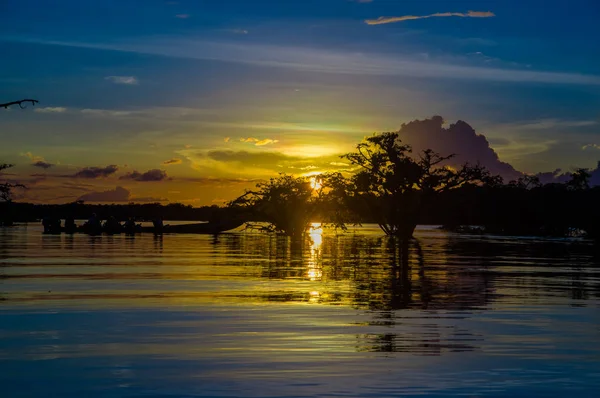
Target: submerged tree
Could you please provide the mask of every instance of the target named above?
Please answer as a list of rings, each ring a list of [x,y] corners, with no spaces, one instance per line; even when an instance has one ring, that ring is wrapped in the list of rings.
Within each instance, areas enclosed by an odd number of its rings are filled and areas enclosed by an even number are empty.
[[[294,237],[300,236],[308,229],[316,210],[315,204],[317,199],[310,179],[306,177],[294,177],[290,175],[281,175],[276,178],[272,178],[268,181],[258,183],[255,190],[248,190],[241,196],[231,202],[229,206],[236,206],[246,209],[250,217],[257,221],[264,221],[268,225],[251,225],[251,227],[270,232],[275,232]]]
[[[411,147],[402,143],[397,132],[386,132],[368,138],[357,146],[357,151],[342,156],[361,169],[349,179],[348,195],[354,198],[354,206],[365,207],[372,218],[386,234],[403,239],[410,239],[420,219],[421,210],[424,204],[437,194],[468,184],[497,180],[482,166],[465,164],[457,169],[444,164],[455,155],[443,156],[429,149],[413,157]]]
[[[249,224],[249,227],[264,231],[280,233],[296,239],[301,237],[310,227],[312,222],[316,220],[332,224],[336,227],[345,228],[345,222],[350,221],[350,217],[342,204],[343,196],[339,191],[345,189],[344,178],[338,173],[313,176],[296,177],[284,174],[265,182],[258,183],[255,190],[247,190],[245,194],[230,202],[230,206],[246,210],[246,217],[256,221],[261,221],[267,224]]]

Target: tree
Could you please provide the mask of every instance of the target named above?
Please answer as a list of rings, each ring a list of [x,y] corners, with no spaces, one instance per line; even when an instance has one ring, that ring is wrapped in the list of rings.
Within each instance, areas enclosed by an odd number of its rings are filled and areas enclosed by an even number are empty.
[[[469,184],[496,181],[483,166],[465,164],[457,169],[444,164],[455,155],[443,156],[429,149],[413,157],[411,147],[402,143],[397,132],[388,132],[374,135],[357,145],[357,151],[342,156],[361,169],[348,181],[348,194],[358,200],[354,201],[355,206],[366,208],[368,213],[386,234],[403,239],[410,239],[420,219],[420,213],[424,204],[440,193]]]
[[[248,190],[241,196],[229,203],[230,207],[246,210],[246,217],[254,221],[264,222],[268,224],[249,224],[249,227],[268,232],[280,233],[296,239],[301,237],[309,228],[312,222],[317,219],[344,228],[347,214],[343,211],[339,201],[343,197],[338,193],[342,186],[340,182],[344,178],[338,173],[307,177],[298,177],[282,174],[265,182],[258,183],[255,190]]]
[[[23,188],[25,187],[21,184],[14,184],[6,182],[4,183],[0,183],[0,202],[9,202],[11,201],[11,197],[12,189],[18,187]],[[3,170],[13,167],[13,165],[11,164],[0,164],[0,172]]]
[[[256,221],[263,221],[269,224],[265,226],[257,225],[250,226],[264,231],[281,233],[293,237],[299,237],[307,230],[316,212],[316,202],[318,198],[308,177],[296,177],[283,174],[276,178],[272,178],[266,182],[261,182],[256,185],[257,190],[248,190],[241,196],[231,202],[229,206],[236,206],[246,209],[251,217]]]
[[[591,177],[591,174],[589,170],[585,168],[578,168],[572,173],[570,181],[569,180],[566,184],[569,190],[586,190],[590,188],[589,181]]]

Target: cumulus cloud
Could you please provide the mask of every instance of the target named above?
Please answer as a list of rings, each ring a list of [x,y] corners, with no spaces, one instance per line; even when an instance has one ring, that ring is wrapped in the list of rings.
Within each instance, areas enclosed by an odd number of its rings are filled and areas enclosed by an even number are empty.
[[[129,202],[131,194],[129,190],[119,186],[117,186],[114,190],[100,191],[96,191],[85,194],[79,197],[77,200],[81,200],[87,202],[105,202],[109,203],[124,202]]]
[[[459,121],[445,128],[443,117],[435,116],[430,119],[412,121],[401,126],[399,133],[401,139],[412,146],[416,153],[426,149],[431,149],[444,155],[457,154],[451,163],[457,165],[467,162],[474,164],[479,163],[487,168],[491,173],[500,175],[506,180],[516,179],[523,174],[515,170],[513,166],[500,160],[497,153],[491,148],[487,138],[482,134],[478,134],[467,122]]]
[[[87,167],[83,168],[76,173],[70,177],[78,178],[91,179],[95,179],[109,176],[115,173],[119,169],[117,165],[111,165],[104,167]]]
[[[268,138],[264,139],[260,139],[253,137],[249,137],[247,138],[240,138],[240,141],[243,142],[249,143],[253,143],[257,146],[263,146],[276,143],[280,141]]]
[[[153,169],[146,172],[142,173],[135,171],[128,173],[118,179],[125,180],[133,180],[141,182],[154,182],[166,180],[168,178],[166,172],[162,170],[158,169]]]
[[[116,84],[132,85],[136,85],[140,83],[139,82],[138,79],[134,76],[108,76],[104,78],[106,80]]]
[[[163,162],[162,163],[164,166],[173,165],[181,164],[182,162],[182,160],[178,158],[172,158],[174,159],[170,159]]]
[[[443,17],[460,17],[467,18],[465,17],[478,18],[486,18],[495,17],[494,13],[489,11],[485,12],[477,11],[470,11],[466,13],[447,12],[443,13],[436,13],[428,15],[422,16],[409,15],[394,17],[380,17],[376,19],[368,19],[364,22],[369,25],[375,25],[393,23],[406,21],[411,20],[426,19],[430,18]]]
[[[42,108],[37,108],[33,111],[35,112],[40,113],[63,113],[67,111],[67,108],[63,107],[44,107]]]

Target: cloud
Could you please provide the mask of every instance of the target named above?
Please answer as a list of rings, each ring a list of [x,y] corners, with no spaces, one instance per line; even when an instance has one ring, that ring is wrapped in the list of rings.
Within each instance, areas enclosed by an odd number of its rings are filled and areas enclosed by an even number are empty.
[[[246,35],[250,32],[248,30],[242,29],[232,29],[228,31],[235,34],[242,34]]]
[[[413,121],[402,125],[399,131],[399,135],[402,141],[411,145],[415,153],[427,149],[431,149],[443,155],[456,154],[455,158],[451,160],[450,164],[458,166],[466,162],[473,164],[479,163],[487,168],[493,174],[499,174],[506,180],[513,180],[523,175],[508,163],[501,161],[485,136],[476,132],[468,123],[459,120],[445,129],[443,117],[435,116],[429,119]]]
[[[122,187],[118,186],[114,190],[100,191],[96,191],[85,194],[79,197],[77,200],[81,200],[87,202],[106,202],[110,203],[121,202],[129,202],[131,193],[130,191]]]
[[[529,69],[504,68],[477,65],[472,66],[432,59],[425,60],[421,58],[399,54],[361,53],[336,50],[246,43],[242,44],[218,41],[161,39],[152,38],[152,40],[116,43],[94,43],[33,40],[26,41],[40,44],[157,55],[167,57],[187,59],[206,59],[237,63],[325,73],[384,76],[406,76],[420,78],[437,78],[490,81],[583,85],[600,85],[600,76],[583,74],[575,72],[551,72]]]
[[[95,116],[110,117],[119,117],[130,116],[136,114],[136,112],[130,111],[104,110],[106,109],[90,109],[86,108],[81,110],[80,112],[85,115]]]
[[[596,144],[587,144],[582,147],[582,150],[593,149],[595,149],[600,150],[600,145]]]
[[[168,179],[167,173],[165,171],[158,169],[153,169],[143,173],[136,171],[130,172],[119,178],[121,180],[133,180],[141,182],[153,182],[162,181]]]
[[[257,146],[263,146],[276,143],[280,141],[268,138],[264,139],[260,139],[253,137],[249,137],[247,138],[240,138],[240,141],[243,142],[249,143],[253,143]]]
[[[48,169],[54,166],[54,165],[48,162],[42,161],[44,160],[40,160],[33,163],[32,166],[37,167],[44,169]]]
[[[364,22],[369,25],[375,25],[393,23],[406,21],[411,20],[426,19],[430,18],[443,17],[461,17],[482,18],[486,18],[495,17],[495,14],[492,12],[470,11],[466,13],[445,12],[447,13],[436,13],[428,15],[422,16],[408,15],[396,17],[380,17],[376,19],[368,19]]]
[[[190,15],[188,14],[176,14],[175,17],[179,19],[186,19],[190,18]]]
[[[33,111],[35,112],[40,113],[63,113],[67,111],[67,108],[63,107],[45,107],[43,108],[37,108]]]
[[[138,79],[134,76],[108,76],[104,79],[113,83],[118,84],[131,85],[135,85],[139,84],[139,83]]]
[[[178,158],[174,158],[163,162],[161,163],[166,166],[170,165],[174,165],[181,164],[182,162],[182,160]]]
[[[117,165],[110,165],[105,167],[87,167],[83,168],[79,171],[73,175],[68,177],[90,179],[95,179],[103,177],[107,177],[115,173],[119,169]]]
[[[32,166],[45,169],[49,169],[55,165],[45,161],[44,157],[34,155],[30,152],[25,152],[27,153],[21,153],[21,156],[24,156],[28,158],[32,161]]]
[[[365,4],[366,3],[370,3],[374,1],[372,0],[350,0],[357,3],[361,3]]]

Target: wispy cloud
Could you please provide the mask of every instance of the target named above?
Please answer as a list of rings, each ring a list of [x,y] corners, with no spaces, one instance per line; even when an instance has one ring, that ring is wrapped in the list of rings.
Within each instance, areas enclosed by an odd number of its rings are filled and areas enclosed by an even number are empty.
[[[245,35],[249,33],[249,31],[245,29],[232,29],[228,31],[235,34],[243,34]]]
[[[33,111],[40,113],[63,113],[67,111],[67,108],[63,107],[45,107],[41,108],[37,108]]]
[[[139,83],[138,79],[134,76],[108,76],[104,79],[113,83],[118,84],[131,85],[135,85],[139,84]]]
[[[596,144],[587,144],[582,147],[582,150],[593,149],[600,150],[600,145]]]
[[[240,141],[243,142],[249,143],[253,143],[257,146],[263,146],[276,143],[280,141],[268,138],[264,139],[260,139],[253,137],[249,137],[247,138],[241,138]]]
[[[497,16],[492,12],[470,11],[466,13],[447,12],[443,13],[436,13],[428,15],[422,16],[409,15],[394,17],[380,17],[376,19],[368,19],[364,22],[369,25],[375,25],[393,23],[401,22],[411,20],[426,19],[430,18],[443,17],[460,17],[467,18],[465,17],[478,18],[488,18]]]
[[[188,14],[176,14],[175,17],[181,19],[186,19],[190,18],[190,15]]]
[[[588,85],[600,85],[600,76],[565,72],[551,72],[528,69],[503,68],[477,65],[473,66],[432,59],[425,60],[405,55],[393,55],[374,53],[360,53],[297,47],[289,47],[260,44],[245,44],[196,40],[156,39],[117,44],[102,44],[35,40],[27,41],[43,44],[147,54],[187,59],[212,60],[324,73],[366,75],[405,76],[416,78],[440,78],[470,80],[537,83]]]

